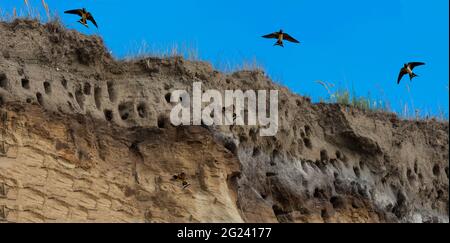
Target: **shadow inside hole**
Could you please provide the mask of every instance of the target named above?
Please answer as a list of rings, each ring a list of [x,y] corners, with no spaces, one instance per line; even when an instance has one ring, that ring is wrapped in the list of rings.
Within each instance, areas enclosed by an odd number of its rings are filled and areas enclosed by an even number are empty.
[[[85,98],[81,90],[77,90],[75,93],[75,98],[78,104],[83,111],[84,107]]]
[[[84,85],[83,91],[85,95],[91,95],[91,87],[90,83],[87,83],[87,81]]]
[[[73,111],[74,111],[74,108],[71,102],[69,101],[67,101],[67,104],[70,110]]]
[[[312,149],[313,147],[312,142],[310,138],[305,137],[303,140],[305,147],[309,148],[307,149]]]
[[[0,73],[0,88],[7,89],[8,85],[8,80],[6,74],[2,73]]]
[[[97,109],[101,109],[102,92],[102,89],[99,87],[95,87],[94,90],[94,96],[95,104]]]
[[[436,175],[436,177],[440,175],[440,166],[439,165],[435,165],[433,168],[433,173],[435,177]]]
[[[255,147],[253,150],[252,155],[253,157],[257,157],[258,156],[262,153],[261,152],[259,148]]]
[[[171,93],[167,93],[165,96],[165,99],[167,103],[171,103]]]
[[[132,114],[134,108],[134,104],[131,102],[127,102],[125,103],[121,103],[118,108],[119,112],[119,114],[122,120],[127,120]]]
[[[45,83],[44,81],[44,88],[45,92],[47,95],[51,94],[52,90],[51,84],[50,83],[46,81]]]
[[[357,178],[360,178],[361,176],[361,172],[359,167],[355,166],[353,168],[354,173]]]
[[[107,89],[110,101],[113,102],[115,102],[117,97],[115,89],[114,84],[112,81],[108,81],[110,82],[107,82]]]
[[[112,121],[113,119],[113,114],[112,110],[104,110],[104,115],[106,120],[108,121]]]
[[[36,92],[36,96],[38,103],[42,106],[43,106],[43,102],[44,104],[43,99],[43,98],[42,94],[38,92],[37,94]]]
[[[148,117],[147,116],[147,108],[145,104],[143,103],[142,103],[138,105],[137,110],[139,117],[144,118]]]
[[[30,81],[27,79],[23,78],[21,81],[22,88],[26,89],[30,89]]]
[[[61,78],[61,83],[64,88],[67,89],[68,87],[68,83],[66,79],[64,77],[62,80]]]
[[[164,116],[160,116],[159,118],[158,116],[157,124],[158,128],[163,129],[168,128],[170,126],[170,122],[168,118]]]

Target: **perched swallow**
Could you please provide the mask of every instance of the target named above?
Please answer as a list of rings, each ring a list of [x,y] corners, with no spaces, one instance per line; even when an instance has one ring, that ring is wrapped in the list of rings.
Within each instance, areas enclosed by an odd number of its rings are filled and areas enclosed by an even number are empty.
[[[183,184],[183,189],[185,189],[191,185],[186,181],[183,181],[182,186]]]
[[[98,29],[98,26],[95,20],[90,12],[89,12],[84,8],[81,9],[69,10],[64,12],[64,13],[69,14],[74,14],[80,16],[81,18],[78,22],[88,28],[87,20],[91,21]]]
[[[177,175],[175,175],[173,176],[173,180],[177,181],[181,181],[182,183],[183,189],[185,189],[190,186],[190,185],[187,180],[187,175],[185,173],[181,173]]]
[[[416,77],[419,77],[413,71],[414,68],[420,66],[425,65],[425,63],[419,62],[409,62],[411,63],[404,64],[404,66],[400,71],[400,73],[398,79],[398,83],[399,85],[404,75],[409,74],[411,80]]]
[[[273,45],[275,46],[279,46],[284,47],[283,40],[286,40],[295,43],[300,43],[300,42],[288,34],[286,32],[285,34],[283,30],[278,31],[280,32],[274,32],[274,33],[263,36],[261,37],[266,38],[273,39],[277,39],[277,42]]]

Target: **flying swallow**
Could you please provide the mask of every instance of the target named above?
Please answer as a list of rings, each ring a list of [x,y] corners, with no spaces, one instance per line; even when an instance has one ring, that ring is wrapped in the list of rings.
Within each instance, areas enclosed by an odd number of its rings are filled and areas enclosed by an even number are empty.
[[[84,8],[81,9],[69,10],[64,12],[64,13],[69,14],[74,14],[80,16],[81,18],[78,22],[88,28],[87,20],[91,21],[98,29],[98,26],[94,18],[93,19],[93,15]]]
[[[404,75],[409,74],[411,80],[416,77],[418,77],[418,75],[413,72],[413,69],[416,67],[421,66],[426,64],[422,62],[409,62],[411,63],[403,64],[405,65],[401,68],[400,73],[398,79],[398,83],[399,85]]]
[[[300,43],[300,42],[288,34],[286,32],[285,34],[283,30],[278,31],[280,32],[274,32],[274,33],[262,36],[263,38],[276,39],[277,39],[277,42],[273,45],[275,46],[279,46],[284,47],[283,40],[286,40],[295,43]]]

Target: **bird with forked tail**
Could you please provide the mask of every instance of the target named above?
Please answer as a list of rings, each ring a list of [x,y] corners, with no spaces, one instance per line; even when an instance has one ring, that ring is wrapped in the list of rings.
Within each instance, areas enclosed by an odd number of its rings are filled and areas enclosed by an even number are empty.
[[[98,28],[98,26],[92,14],[84,8],[80,9],[77,9],[65,11],[64,13],[69,14],[74,14],[80,16],[81,18],[78,22],[84,26],[88,28],[89,28],[87,23],[88,19],[90,21]]]
[[[411,82],[413,78],[418,77],[418,75],[413,72],[413,69],[416,67],[421,66],[426,64],[422,62],[409,62],[411,63],[404,64],[404,65],[400,71],[400,72],[397,83],[400,84],[401,81],[404,75],[409,74],[410,78]]]
[[[277,42],[273,45],[275,46],[279,46],[284,47],[284,42],[282,41],[286,40],[295,43],[300,43],[299,41],[294,38],[290,35],[286,33],[282,30],[279,31],[271,34],[270,34],[262,36],[264,38],[273,39],[277,39]]]

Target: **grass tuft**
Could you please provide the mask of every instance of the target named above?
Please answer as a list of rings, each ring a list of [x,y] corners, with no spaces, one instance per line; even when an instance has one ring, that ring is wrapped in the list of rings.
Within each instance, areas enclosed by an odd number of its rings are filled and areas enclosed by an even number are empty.
[[[199,61],[199,52],[197,47],[193,44],[184,44],[180,45],[176,43],[166,46],[149,45],[145,40],[140,43],[136,43],[132,45],[129,49],[128,54],[124,57],[127,61],[139,59],[156,58],[184,57],[188,60],[195,61]]]
[[[29,0],[24,0],[23,5],[21,6],[14,6],[11,11],[1,10],[0,8],[0,20],[6,22],[11,22],[17,19],[23,19],[36,20],[40,22],[50,22],[55,17],[51,12],[49,7],[45,0],[41,0],[41,8],[32,6]],[[41,13],[45,13],[45,17],[42,17]]]
[[[355,107],[359,109],[368,111],[393,112],[403,119],[414,120],[427,120],[434,119],[443,122],[448,121],[449,115],[443,109],[439,107],[438,114],[432,114],[429,110],[416,108],[414,104],[414,100],[411,94],[409,85],[407,89],[409,96],[409,102],[400,101],[400,105],[401,109],[396,111],[392,110],[389,102],[382,99],[375,99],[371,97],[370,93],[366,96],[359,96],[353,91],[351,91],[347,88],[336,88],[334,84],[321,81],[317,81],[316,83],[323,87],[328,92],[328,97],[320,101],[324,103],[335,103]]]
[[[317,83],[326,89],[329,97],[322,101],[322,102],[342,104],[343,105],[352,106],[362,110],[364,110],[390,112],[390,108],[389,103],[384,101],[380,99],[372,99],[370,94],[366,97],[356,95],[356,92],[352,91],[352,92],[348,89],[339,88],[335,88],[334,84],[321,81],[317,81]]]
[[[254,58],[247,59],[243,59],[243,61],[239,63],[235,62],[234,63],[229,61],[229,60],[225,61],[221,61],[217,62],[214,66],[219,70],[225,73],[232,73],[240,71],[265,71],[265,67],[258,61],[256,57],[252,57]]]

